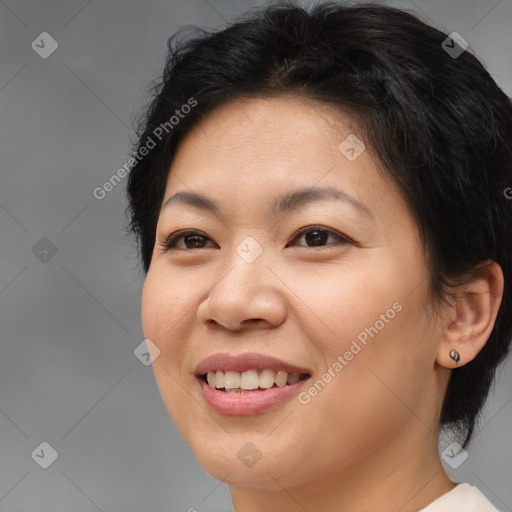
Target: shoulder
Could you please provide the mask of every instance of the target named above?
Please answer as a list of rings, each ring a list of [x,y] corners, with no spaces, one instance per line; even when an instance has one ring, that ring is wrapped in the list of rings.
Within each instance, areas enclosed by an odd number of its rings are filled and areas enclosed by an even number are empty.
[[[433,502],[418,512],[452,512],[455,510],[458,512],[500,512],[494,506],[478,488],[466,483],[459,483],[452,490],[438,498]]]

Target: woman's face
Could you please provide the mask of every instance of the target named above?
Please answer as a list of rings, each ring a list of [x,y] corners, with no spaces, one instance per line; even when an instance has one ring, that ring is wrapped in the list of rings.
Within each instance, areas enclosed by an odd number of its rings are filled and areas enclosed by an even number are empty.
[[[428,279],[417,227],[403,199],[379,170],[377,161],[358,139],[357,127],[327,105],[290,96],[270,99],[237,100],[218,108],[202,120],[182,141],[170,171],[156,231],[156,242],[142,297],[142,319],[145,336],[161,350],[153,365],[157,384],[170,415],[202,466],[214,477],[229,484],[268,489],[291,488],[331,474],[354,472],[370,458],[384,460],[390,472],[420,443],[433,440],[446,379],[436,362],[439,325],[428,321]],[[176,198],[167,203],[177,193],[199,194],[218,207],[213,211],[210,203]],[[259,387],[248,392],[216,390],[227,382],[229,386]],[[192,230],[176,239],[173,248],[163,248],[169,234]],[[203,376],[209,368],[211,387]],[[282,362],[261,360],[267,355]]]

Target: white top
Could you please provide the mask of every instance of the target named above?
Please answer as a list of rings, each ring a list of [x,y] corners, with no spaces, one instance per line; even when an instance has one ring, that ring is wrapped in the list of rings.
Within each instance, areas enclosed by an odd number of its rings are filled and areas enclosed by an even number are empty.
[[[425,508],[422,509],[418,512],[499,512],[478,488],[466,483],[459,483],[450,491],[439,497]]]

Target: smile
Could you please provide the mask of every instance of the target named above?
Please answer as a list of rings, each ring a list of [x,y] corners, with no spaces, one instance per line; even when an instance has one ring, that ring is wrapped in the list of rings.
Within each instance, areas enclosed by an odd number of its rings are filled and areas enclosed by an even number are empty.
[[[200,387],[201,394],[207,406],[213,411],[219,414],[244,416],[263,413],[286,401],[295,395],[297,391],[312,374],[310,370],[289,364],[273,357],[255,353],[231,354],[221,353],[210,357],[202,361],[198,366],[195,374]]]
[[[227,392],[245,392],[256,391],[276,387],[281,387],[294,384],[300,380],[308,378],[308,374],[289,373],[285,371],[280,370],[276,372],[272,369],[265,369],[260,371],[256,370],[250,370],[242,372],[234,371],[222,371],[210,372],[204,376],[206,381],[210,387]]]

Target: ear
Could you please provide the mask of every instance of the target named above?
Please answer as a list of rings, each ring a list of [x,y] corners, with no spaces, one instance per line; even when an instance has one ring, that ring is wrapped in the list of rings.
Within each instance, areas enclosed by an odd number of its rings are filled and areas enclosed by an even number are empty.
[[[493,329],[503,295],[504,283],[502,268],[495,261],[488,261],[478,267],[468,282],[463,284],[457,289],[455,303],[450,306],[443,331],[442,341],[439,346],[436,356],[437,363],[446,368],[455,368],[463,365],[474,359],[487,341]],[[461,356],[458,362],[449,356],[453,349]]]

